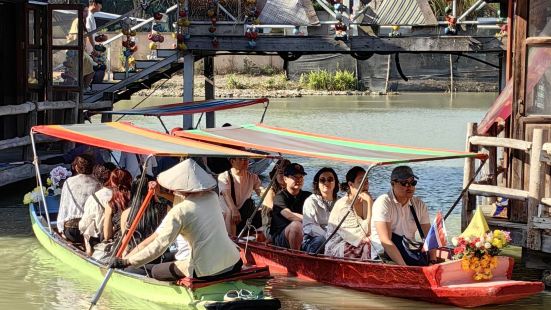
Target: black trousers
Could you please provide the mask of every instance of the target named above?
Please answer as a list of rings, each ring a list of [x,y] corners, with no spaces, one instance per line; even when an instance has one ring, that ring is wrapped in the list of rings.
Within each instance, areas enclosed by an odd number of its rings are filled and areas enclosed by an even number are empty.
[[[157,280],[166,281],[176,281],[187,276],[177,268],[175,262],[168,262],[155,265],[153,267],[151,270],[151,276]],[[193,276],[196,279],[207,281],[213,281],[231,276],[233,274],[240,272],[243,264],[243,261],[240,259],[233,267],[231,270],[217,275],[211,276],[197,277],[195,273]]]

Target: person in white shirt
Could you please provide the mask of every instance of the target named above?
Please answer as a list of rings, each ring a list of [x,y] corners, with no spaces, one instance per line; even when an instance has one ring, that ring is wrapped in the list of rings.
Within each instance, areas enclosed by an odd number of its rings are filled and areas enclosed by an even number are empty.
[[[218,195],[213,191],[217,184],[216,180],[202,168],[193,159],[188,159],[159,175],[157,181],[163,187],[174,192],[174,205],[165,217],[163,226],[151,236],[153,240],[146,245],[143,241],[128,255],[121,259],[112,260],[110,267],[119,268],[129,266],[138,267],[148,263],[163,254],[166,250],[180,235],[189,243],[192,255],[185,260],[159,264],[152,268],[152,277],[159,280],[172,281],[185,277],[191,277],[201,279],[211,279],[215,277],[223,277],[239,272],[243,263],[236,246],[227,235],[222,214],[220,208]]]
[[[89,13],[86,19],[85,24],[86,31],[89,33],[97,29],[95,20],[94,13],[100,12],[102,9],[102,0],[90,0],[88,8]],[[95,36],[98,34],[88,35],[88,40],[87,40],[89,44],[86,44],[86,51],[89,55],[93,52],[95,44]],[[93,81],[95,83],[101,83],[104,77],[105,71],[101,70],[97,70],[94,74]]]
[[[254,211],[255,205],[251,198],[253,191],[260,197],[261,191],[261,183],[258,176],[248,171],[248,158],[231,158],[230,161],[232,168],[218,175],[218,181],[221,201],[220,202],[224,215],[227,229],[230,236],[236,236],[243,228],[247,219],[251,216]],[[260,212],[256,212],[252,225],[258,228],[262,225]]]
[[[372,250],[371,255],[373,259],[378,258],[384,252],[391,260],[400,265],[406,265],[406,262],[399,249],[393,241],[393,235],[401,238],[403,236],[409,239],[413,240],[418,229],[412,211],[412,207],[425,236],[430,228],[430,220],[426,204],[419,198],[414,195],[418,178],[409,166],[399,166],[394,168],[391,174],[391,190],[386,194],[382,195],[376,199],[373,208],[373,214],[371,227],[372,235]]]
[[[129,171],[132,176],[134,180],[141,174],[143,165],[147,157],[146,155],[142,155],[124,152],[122,152],[119,161],[119,166]],[[153,169],[158,166],[155,157],[149,159],[146,171],[146,174],[151,177],[154,177]]]
[[[325,242],[326,232],[329,216],[337,199],[337,194],[339,190],[339,182],[337,174],[332,168],[324,167],[317,172],[313,180],[313,194],[306,199],[303,206],[303,236],[302,250],[311,253],[316,253],[321,245]]]
[[[101,188],[101,184],[97,180],[92,174],[94,163],[93,157],[87,154],[83,154],[76,157],[72,164],[72,168],[76,175],[70,177],[64,182],[61,193],[59,211],[57,219],[57,227],[59,232],[63,237],[72,242],[80,243],[84,240],[79,229],[79,222],[84,212],[84,206],[87,198]]]

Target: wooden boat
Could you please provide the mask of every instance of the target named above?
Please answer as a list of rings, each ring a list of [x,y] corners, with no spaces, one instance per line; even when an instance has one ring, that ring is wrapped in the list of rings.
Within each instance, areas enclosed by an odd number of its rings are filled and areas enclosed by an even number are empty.
[[[402,266],[373,262],[331,257],[323,255],[312,255],[304,252],[291,250],[253,241],[249,241],[247,245],[247,253],[243,253],[248,263],[260,266],[269,266],[272,272],[288,273],[305,279],[309,279],[324,283],[387,296],[414,299],[463,307],[476,307],[486,305],[507,303],[539,293],[544,289],[542,282],[517,281],[511,280],[513,264],[513,259],[506,257],[498,257],[498,267],[493,271],[494,277],[489,281],[474,281],[471,273],[462,270],[460,261],[453,261],[426,267],[420,267]],[[240,240],[239,244],[244,252],[246,242]]]
[[[268,267],[245,268],[239,273],[225,279],[209,282],[186,278],[180,280],[175,283],[162,281],[115,269],[106,289],[114,289],[142,299],[158,303],[192,306],[205,309],[252,308],[280,309],[279,300],[263,296],[263,289],[270,274]],[[103,124],[54,125],[33,127],[31,135],[35,152],[34,134],[41,133],[49,136],[117,150],[145,154],[204,154],[245,157],[257,155],[232,149],[190,141],[184,141],[179,138],[136,127],[125,123],[101,123]],[[29,210],[33,232],[42,246],[70,268],[74,268],[83,275],[97,280],[99,285],[106,275],[107,267],[86,256],[83,251],[63,239],[54,228],[56,223],[51,221],[46,199],[42,198],[42,202],[35,205],[31,204]],[[222,301],[227,291],[245,289],[251,291],[259,299],[228,302]]]
[[[366,261],[318,256],[251,241],[247,245],[247,250],[244,254],[249,263],[270,266],[271,270],[283,272],[329,284],[390,296],[416,299],[465,307],[475,307],[484,305],[506,303],[541,292],[543,288],[542,282],[511,281],[513,262],[512,258],[500,257],[498,266],[491,281],[478,282],[473,280],[472,274],[461,270],[460,262],[456,261],[425,267],[400,266],[371,261]],[[399,163],[468,157],[472,158],[485,159],[481,154],[403,146],[330,136],[274,127],[262,124],[240,126],[239,128],[223,129],[192,130],[176,133],[182,137],[229,146],[238,146],[265,151],[352,163],[369,165],[366,176],[373,167]],[[244,240],[237,243],[244,249]]]

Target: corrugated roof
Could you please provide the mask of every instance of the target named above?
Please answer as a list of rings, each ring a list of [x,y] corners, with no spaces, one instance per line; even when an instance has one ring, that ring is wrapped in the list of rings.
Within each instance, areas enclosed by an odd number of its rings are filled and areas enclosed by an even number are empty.
[[[385,0],[377,10],[375,19],[370,22],[381,25],[419,25],[436,24],[437,21],[427,0]],[[365,18],[363,22],[368,22]]]

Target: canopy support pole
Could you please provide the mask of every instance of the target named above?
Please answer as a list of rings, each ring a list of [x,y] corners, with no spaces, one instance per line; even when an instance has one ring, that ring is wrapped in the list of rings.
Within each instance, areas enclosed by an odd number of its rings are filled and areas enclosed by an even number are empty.
[[[197,122],[195,126],[194,125],[194,129],[197,129],[200,124],[201,121],[203,116],[206,113],[201,113]],[[207,115],[208,117],[208,113],[214,113],[212,112],[207,112]]]
[[[164,129],[167,135],[168,133],[169,135],[169,131],[168,129],[161,118],[161,116],[157,116],[157,117]]]
[[[470,186],[474,181],[476,177],[480,172],[484,166],[484,165],[487,160],[488,159],[482,159],[480,165],[472,177],[468,182],[459,195],[454,203],[447,212],[443,219],[445,221],[452,212],[459,202]]]
[[[204,69],[205,91],[205,100],[210,100],[215,98],[215,87],[214,64],[214,56],[208,56],[204,58]],[[215,112],[206,112],[206,128],[215,128]],[[224,8],[219,4],[217,5],[221,8]]]
[[[253,212],[250,217],[246,219],[246,225],[244,225],[244,227],[240,232],[237,237],[237,241],[252,224],[253,219],[256,214],[261,206],[266,197],[268,192],[272,187],[277,177],[277,173],[276,172],[272,178],[271,178],[270,182],[261,197],[259,202],[258,203],[255,207]],[[280,161],[279,165],[275,165],[277,170],[281,164],[282,166],[283,162],[284,161]],[[281,159],[281,155],[280,153],[280,157]]]
[[[33,154],[33,163],[35,168],[36,176],[37,181],[40,188],[40,192],[45,213],[48,227],[50,234],[54,234],[51,226],[47,204],[43,190],[42,191],[43,186],[41,178],[40,170],[39,165],[39,159],[37,154],[34,136],[34,132],[31,128],[30,136]]]
[[[195,58],[192,53],[188,53],[184,55],[183,82],[183,102],[193,102],[194,96],[194,64]],[[182,128],[187,130],[193,128],[193,113],[188,115],[183,115],[183,121]]]
[[[260,123],[263,123],[267,110],[269,106],[270,101],[269,103],[269,101],[265,104],[263,113],[261,117]]]
[[[358,198],[361,191],[357,191],[353,198],[352,203],[351,201],[350,207],[345,215],[341,220],[335,229],[331,234],[321,245],[317,250],[314,255],[316,255],[320,253],[325,247],[326,243],[334,237],[334,236],[340,228],[348,216],[352,211],[354,207],[354,205]],[[377,165],[370,165],[365,173],[359,186],[359,189],[363,188],[364,184],[368,179],[369,172]]]

